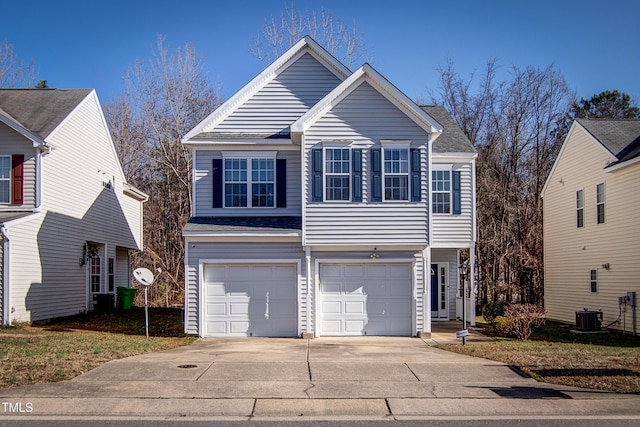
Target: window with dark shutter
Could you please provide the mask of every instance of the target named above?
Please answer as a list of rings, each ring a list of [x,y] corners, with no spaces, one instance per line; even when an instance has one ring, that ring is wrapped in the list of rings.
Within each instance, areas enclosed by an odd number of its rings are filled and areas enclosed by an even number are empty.
[[[371,154],[371,169],[372,173],[371,194],[370,198],[372,202],[382,202],[382,181],[381,148],[375,148],[370,150]]]
[[[276,206],[279,208],[286,208],[287,204],[287,194],[286,189],[287,185],[286,178],[286,159],[276,159]]]
[[[223,163],[222,159],[213,159],[213,168],[212,172],[213,182],[213,208],[223,208]]]
[[[312,202],[323,202],[323,155],[322,148],[313,148],[312,151]]]
[[[362,202],[362,149],[353,149],[352,152],[352,181],[353,185],[352,196],[351,200],[354,202]]]
[[[455,215],[461,215],[461,176],[460,171],[453,171],[452,174],[453,181],[452,184],[452,199],[453,203],[452,212]]]
[[[12,187],[12,199],[11,203],[13,204],[20,205],[24,203],[24,155],[12,155],[12,171],[11,175]]]
[[[411,202],[417,202],[421,201],[421,179],[420,156],[420,149],[411,149],[410,152],[411,160],[410,158],[411,174]]]

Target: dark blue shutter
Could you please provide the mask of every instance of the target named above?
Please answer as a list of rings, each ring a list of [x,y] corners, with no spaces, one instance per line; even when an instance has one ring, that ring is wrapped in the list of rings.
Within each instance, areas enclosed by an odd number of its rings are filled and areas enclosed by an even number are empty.
[[[323,202],[323,154],[321,148],[312,149],[312,202]]]
[[[410,151],[411,159],[410,157],[411,173],[411,202],[417,202],[421,201],[421,178],[420,155],[420,149],[411,149]]]
[[[460,171],[452,171],[452,188],[453,196],[452,194],[453,202],[453,206],[452,210],[454,215],[461,215],[461,178]]]
[[[352,152],[352,202],[362,202],[362,149],[353,149]]]
[[[281,208],[286,208],[287,201],[286,182],[286,159],[276,159],[276,207]]]
[[[380,148],[370,149],[371,153],[371,168],[372,172],[371,195],[371,202],[382,202],[382,171],[381,150]]]
[[[223,208],[223,159],[213,159],[213,208]]]

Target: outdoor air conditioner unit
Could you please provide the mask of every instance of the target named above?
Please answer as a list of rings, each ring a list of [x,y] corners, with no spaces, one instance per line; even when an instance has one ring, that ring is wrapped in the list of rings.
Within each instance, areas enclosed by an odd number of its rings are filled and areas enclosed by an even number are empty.
[[[576,329],[579,331],[598,331],[601,329],[602,317],[602,311],[593,311],[583,310],[575,313],[576,317]]]

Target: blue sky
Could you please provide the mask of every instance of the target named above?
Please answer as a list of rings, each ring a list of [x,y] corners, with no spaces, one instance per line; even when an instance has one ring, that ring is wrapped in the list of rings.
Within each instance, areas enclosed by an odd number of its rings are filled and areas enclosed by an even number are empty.
[[[430,90],[437,90],[438,76],[436,68],[451,59],[462,76],[466,77],[474,70],[481,71],[489,58],[496,58],[504,73],[513,65],[546,67],[553,63],[579,96],[588,98],[605,90],[619,89],[640,102],[639,74],[640,52],[638,22],[640,15],[640,1],[632,0],[511,0],[507,1],[477,0],[370,0],[366,1],[344,0],[293,1],[298,11],[326,9],[350,23],[355,21],[368,49],[373,52],[372,65],[411,98],[429,98]],[[35,62],[39,79],[46,79],[51,88],[95,88],[104,104],[123,91],[121,75],[136,59],[148,59],[158,34],[166,36],[165,45],[172,50],[190,42],[204,61],[204,67],[212,82],[219,84],[221,95],[229,97],[262,70],[262,64],[248,52],[248,41],[260,31],[265,20],[272,14],[278,15],[290,1],[270,0],[127,0],[0,0],[2,19],[0,38],[13,44],[20,59]]]

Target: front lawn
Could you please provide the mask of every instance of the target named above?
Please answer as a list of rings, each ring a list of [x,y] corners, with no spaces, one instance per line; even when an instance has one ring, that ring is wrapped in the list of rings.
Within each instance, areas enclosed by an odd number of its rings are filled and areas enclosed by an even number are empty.
[[[0,388],[68,380],[111,360],[149,352],[164,350],[190,344],[195,338],[185,336],[182,330],[182,309],[149,309],[150,337],[146,339],[144,329],[144,309],[134,307],[130,310],[112,314],[87,314],[56,321],[43,326],[21,325],[0,328]]]
[[[502,338],[498,338],[493,342],[462,345],[443,345],[439,348],[458,353],[495,360],[514,366],[537,380],[549,383],[623,393],[640,393],[640,338],[618,333],[598,334],[572,334],[569,326],[548,321],[545,326],[535,331],[529,341],[520,341]]]

